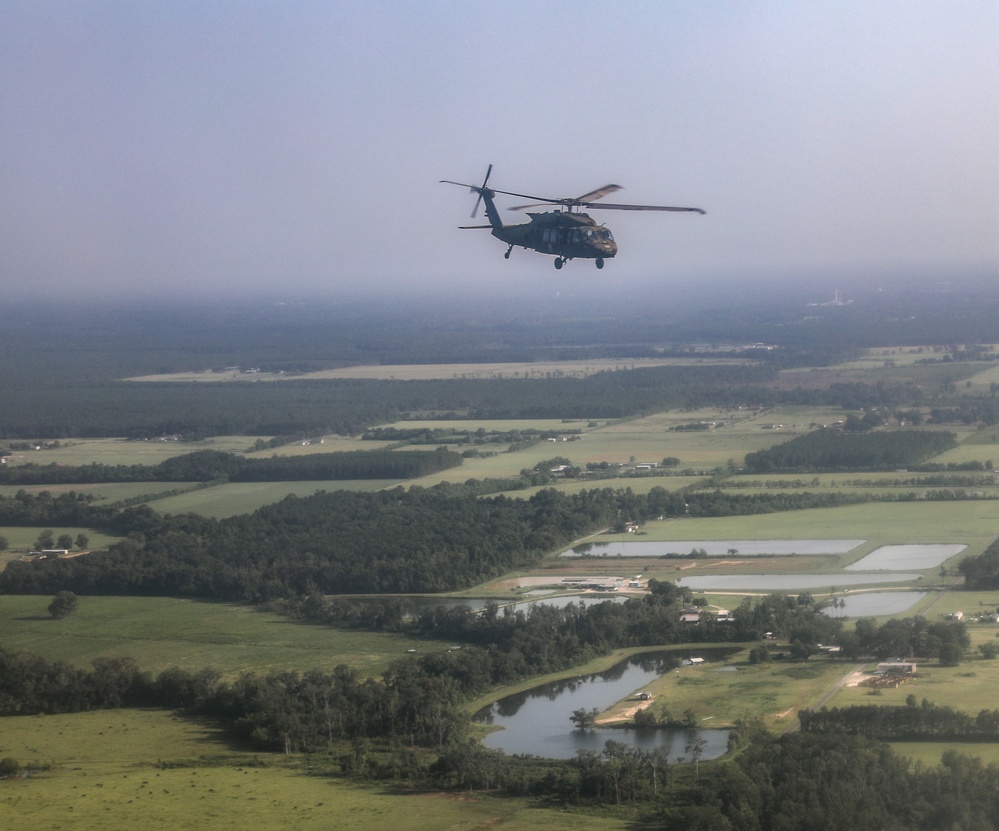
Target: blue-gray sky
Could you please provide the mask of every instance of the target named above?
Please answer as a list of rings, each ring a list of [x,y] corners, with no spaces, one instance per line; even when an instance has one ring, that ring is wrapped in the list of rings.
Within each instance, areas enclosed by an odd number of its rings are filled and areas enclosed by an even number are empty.
[[[397,288],[434,291],[479,284],[510,293],[582,281],[614,287],[716,277],[926,271],[997,270],[999,253],[999,4],[992,0],[697,0],[528,2],[175,0],[0,0],[0,279],[9,295],[120,297],[233,293],[333,296]],[[700,206],[708,215],[600,212],[622,249],[599,277],[591,262],[575,261],[556,273],[549,257],[518,250],[505,262],[503,245],[483,231],[462,231],[475,197],[437,180],[479,181],[491,162],[495,187],[552,196],[576,195],[612,181],[625,186],[617,201]]]

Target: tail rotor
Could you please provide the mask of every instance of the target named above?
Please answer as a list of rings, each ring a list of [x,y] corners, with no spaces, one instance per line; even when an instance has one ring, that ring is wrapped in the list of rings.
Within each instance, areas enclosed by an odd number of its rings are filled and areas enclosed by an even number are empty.
[[[478,193],[478,197],[476,201],[471,214],[471,218],[475,218],[477,216],[477,212],[482,201],[482,194],[485,189],[492,170],[493,165],[489,164],[485,177],[481,186],[477,188],[473,187],[469,191]]]

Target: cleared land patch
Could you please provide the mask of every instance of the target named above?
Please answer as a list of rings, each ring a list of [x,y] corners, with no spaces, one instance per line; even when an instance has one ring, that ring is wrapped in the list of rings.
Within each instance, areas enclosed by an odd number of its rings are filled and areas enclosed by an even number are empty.
[[[391,380],[419,380],[465,378],[505,379],[510,378],[543,379],[557,377],[585,377],[599,372],[629,370],[652,367],[706,365],[747,365],[753,361],[730,358],[698,358],[597,359],[580,361],[556,361],[434,364],[360,365],[302,373],[253,372],[233,368],[219,371],[207,370],[131,377],[122,380],[137,382],[206,382],[214,383],[237,382],[245,383],[288,380],[356,379]]]

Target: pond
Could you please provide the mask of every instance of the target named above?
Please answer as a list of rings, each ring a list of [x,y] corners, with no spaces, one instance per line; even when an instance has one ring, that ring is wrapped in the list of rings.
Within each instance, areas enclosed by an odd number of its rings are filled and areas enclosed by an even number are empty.
[[[835,618],[849,618],[880,616],[899,614],[906,611],[925,596],[927,592],[911,591],[891,591],[889,592],[873,592],[839,596],[838,601],[842,604],[835,608],[827,607],[822,610],[825,615]]]
[[[630,598],[622,595],[614,596],[603,594],[580,595],[576,594],[541,598],[535,598],[508,604],[518,611],[526,611],[532,606],[547,606],[557,608],[564,608],[570,605],[579,605],[588,607],[605,602],[622,602]]]
[[[484,746],[511,754],[529,754],[548,758],[571,759],[582,749],[600,753],[608,739],[646,750],[662,746],[672,746],[671,759],[690,755],[684,749],[693,739],[702,738],[707,741],[701,759],[716,758],[726,753],[729,729],[630,729],[600,728],[582,731],[573,727],[570,717],[575,710],[604,709],[627,697],[665,672],[676,669],[687,654],[683,652],[658,652],[633,656],[605,672],[552,682],[500,700],[479,711],[474,717],[477,722],[503,727],[485,737]],[[710,654],[710,650],[700,650],[697,655]]]
[[[840,588],[847,586],[893,582],[911,582],[923,579],[919,573],[899,573],[885,574],[790,574],[768,575],[715,575],[684,577],[675,581],[679,585],[697,591],[711,591],[720,589],[733,590],[773,592],[799,590]]]
[[[934,568],[964,550],[967,546],[963,544],[901,544],[882,546],[854,563],[845,567],[845,570],[869,570],[926,569]]]
[[[559,558],[598,557],[655,557],[688,556],[693,551],[704,551],[706,556],[712,557],[731,556],[745,557],[807,555],[836,555],[846,553],[865,543],[865,539],[799,539],[795,540],[700,540],[669,541],[657,542],[640,541],[583,543],[559,554]]]

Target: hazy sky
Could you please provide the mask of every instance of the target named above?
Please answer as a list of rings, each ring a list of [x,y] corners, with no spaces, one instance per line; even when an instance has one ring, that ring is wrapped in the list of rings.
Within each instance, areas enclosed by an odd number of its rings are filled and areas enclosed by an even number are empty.
[[[0,278],[6,294],[103,296],[255,294],[336,296],[376,290],[486,286],[503,291],[558,290],[578,281],[617,288],[743,274],[779,276],[917,270],[997,269],[999,262],[999,6],[996,0],[694,0],[530,2],[394,2],[0,0]],[[615,200],[703,207],[708,215],[593,212],[612,228],[622,250],[601,273],[581,259],[556,272],[551,258],[518,249],[506,262],[503,245],[484,231],[464,231],[475,197],[437,180],[479,181],[491,162],[495,187],[552,196],[574,196],[613,181],[627,188]]]

